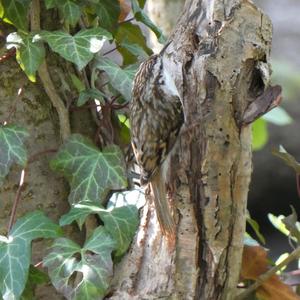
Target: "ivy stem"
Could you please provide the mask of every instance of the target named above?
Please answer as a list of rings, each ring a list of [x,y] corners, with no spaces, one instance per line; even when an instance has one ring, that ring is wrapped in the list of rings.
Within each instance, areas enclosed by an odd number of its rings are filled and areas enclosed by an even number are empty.
[[[259,287],[267,280],[271,277],[276,274],[276,272],[280,270],[294,260],[299,258],[300,256],[300,247],[297,247],[296,249],[289,254],[287,258],[285,258],[282,262],[268,270],[268,271],[258,277],[254,284],[253,284],[244,291],[239,294],[235,299],[236,300],[241,300],[245,299]]]
[[[48,150],[44,150],[36,153],[31,156],[28,160],[28,164],[35,162],[37,159],[38,158],[43,155],[45,154],[54,153],[55,153],[59,150],[57,149],[46,149]]]
[[[21,196],[22,191],[25,177],[26,173],[25,168],[21,171],[20,181],[19,179],[19,184],[16,195],[14,201],[12,210],[8,226],[7,231],[8,233],[8,235],[11,230],[15,220],[16,213],[17,207],[19,203]]]
[[[51,78],[49,73],[47,64],[45,58],[43,62],[39,68],[38,73],[41,80],[44,88],[49,98],[56,110],[58,114],[60,126],[60,131],[62,139],[65,140],[70,136],[71,132],[69,116],[68,110],[65,106],[63,101],[57,92],[57,91]],[[33,0],[31,7],[31,30],[39,32],[41,30],[40,25],[40,0]]]

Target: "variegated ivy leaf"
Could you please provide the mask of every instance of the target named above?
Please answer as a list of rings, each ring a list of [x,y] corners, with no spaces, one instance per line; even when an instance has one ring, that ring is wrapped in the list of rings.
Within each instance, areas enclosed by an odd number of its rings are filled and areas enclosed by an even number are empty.
[[[0,292],[4,300],[19,299],[25,287],[31,260],[31,243],[33,239],[40,238],[54,238],[61,235],[62,231],[59,226],[55,224],[41,212],[37,211],[28,214],[18,220],[7,237],[3,236],[0,236]]]
[[[8,173],[12,164],[16,163],[22,166],[25,166],[27,159],[27,153],[24,144],[25,139],[29,136],[28,132],[23,128],[18,126],[12,125],[8,125],[4,126],[0,126],[0,186]]]
[[[131,97],[132,83],[135,73],[137,69],[137,66],[135,65],[127,67],[128,68],[121,69],[119,65],[118,65],[108,58],[101,57],[95,62],[95,67],[106,72],[110,80],[111,85],[118,91],[122,94],[127,101],[130,101]]]
[[[13,24],[16,28],[26,31],[27,31],[28,27],[28,18],[27,18],[30,1],[31,0],[1,0],[1,2],[3,10],[3,16],[1,16],[1,18],[5,19],[3,20]]]
[[[75,63],[78,67],[80,69],[84,68],[93,57],[96,52],[100,50],[104,42],[107,40],[113,39],[112,38],[111,34],[105,30],[101,28],[95,28],[91,29],[85,29],[80,31],[73,36],[65,32],[61,31],[55,31],[51,32],[47,31],[43,31],[41,34],[42,38],[46,40],[52,50],[60,55],[67,60]]]
[[[43,61],[45,57],[45,50],[43,44],[39,40],[37,36],[36,37],[31,34],[26,36],[22,35],[22,44],[17,49],[17,60],[23,70],[31,81],[34,82],[36,81],[36,72]]]
[[[44,260],[44,265],[48,268],[50,277],[53,284],[58,291],[62,292],[67,299],[90,300],[97,300],[102,299],[105,295],[109,286],[110,280],[112,276],[112,263],[111,254],[117,245],[103,227],[98,227],[93,233],[91,237],[87,240],[82,248],[78,245],[70,240],[63,238],[56,240],[49,254]],[[80,273],[82,279],[78,282],[70,279],[76,277],[76,273]]]
[[[91,214],[98,214],[101,219],[104,223],[104,227],[110,234],[116,242],[117,245],[116,250],[116,256],[120,256],[124,254],[127,250],[137,229],[138,223],[139,223],[138,210],[135,205],[129,205],[120,207],[116,207],[111,209],[104,209],[100,206],[92,203],[87,203],[83,204],[77,204],[72,207],[71,210],[60,219],[60,225],[62,226],[70,224],[74,221],[80,221],[81,226],[82,225],[87,216]]]
[[[69,198],[70,204],[75,203],[88,201],[98,203],[104,201],[107,194],[110,190],[126,188],[127,184],[125,165],[122,152],[115,144],[104,148],[102,152],[94,146],[90,140],[78,134],[73,134],[62,147],[51,162],[51,167],[55,170],[62,172],[69,182],[71,187]]]

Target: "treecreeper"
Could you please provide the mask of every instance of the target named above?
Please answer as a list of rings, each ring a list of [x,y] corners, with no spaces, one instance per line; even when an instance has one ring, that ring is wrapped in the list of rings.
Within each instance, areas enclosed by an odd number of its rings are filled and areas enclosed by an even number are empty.
[[[172,76],[164,65],[163,58],[163,53],[167,46],[158,55],[154,55],[141,64],[137,72],[133,83],[132,98],[130,110],[130,118],[133,150],[141,172],[140,179],[142,185],[150,184],[153,195],[157,217],[163,235],[170,237],[175,236],[176,227],[175,223],[166,194],[166,184],[165,173],[163,169],[163,164],[174,145],[183,122],[183,111],[182,106],[178,92]]]

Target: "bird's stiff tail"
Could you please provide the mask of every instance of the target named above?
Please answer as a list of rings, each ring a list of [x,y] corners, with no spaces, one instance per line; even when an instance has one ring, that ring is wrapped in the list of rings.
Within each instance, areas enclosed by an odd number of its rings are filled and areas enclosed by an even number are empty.
[[[169,238],[174,238],[176,233],[176,225],[173,217],[171,211],[166,195],[166,191],[165,184],[162,179],[158,171],[151,179],[151,188],[153,193],[156,212],[157,218],[163,235]]]

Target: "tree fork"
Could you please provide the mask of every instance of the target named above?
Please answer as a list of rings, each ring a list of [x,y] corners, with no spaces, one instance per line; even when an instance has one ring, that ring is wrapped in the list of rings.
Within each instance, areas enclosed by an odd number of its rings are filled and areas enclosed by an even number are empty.
[[[249,0],[201,0],[187,0],[182,14],[163,54],[163,66],[168,69],[173,78],[182,100],[185,119],[176,147],[167,162],[168,166],[167,178],[171,200],[176,211],[177,233],[175,244],[171,244],[161,235],[153,207],[149,199],[142,212],[141,224],[131,250],[116,269],[111,299],[179,299],[232,300],[237,294],[237,290],[243,245],[247,196],[252,168],[251,157],[251,128],[248,124],[278,104],[281,98],[281,88],[269,86],[270,74],[269,58],[271,45],[272,27],[270,19]]]

